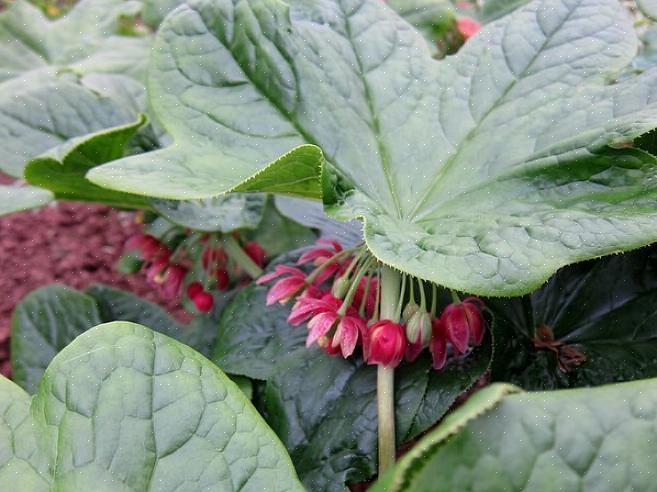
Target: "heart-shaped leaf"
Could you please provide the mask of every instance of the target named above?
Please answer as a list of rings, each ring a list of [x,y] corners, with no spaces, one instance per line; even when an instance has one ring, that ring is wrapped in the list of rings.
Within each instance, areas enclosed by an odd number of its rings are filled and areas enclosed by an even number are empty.
[[[376,431],[376,367],[363,365],[362,360],[330,357],[320,350],[309,350],[303,345],[308,331],[300,327],[291,327],[286,321],[290,307],[278,305],[265,307],[266,288],[262,286],[249,286],[239,293],[223,313],[219,327],[219,334],[212,359],[226,372],[267,381],[265,397],[267,420],[289,449],[298,472],[307,489],[314,492],[343,491],[345,482],[355,482],[370,479],[376,472]],[[487,344],[464,358],[452,360],[443,371],[433,371],[428,356],[397,369],[395,394],[398,445],[407,443],[436,423],[452,405],[458,396],[470,388],[488,369],[491,358],[491,346]]]
[[[380,0],[293,2],[286,4],[270,0],[221,4],[207,0],[193,0],[170,14],[158,31],[150,76],[150,91],[157,115],[176,142],[168,148],[95,168],[88,176],[97,184],[121,190],[171,198],[203,198],[231,191],[269,191],[321,196],[330,211],[340,218],[363,217],[367,245],[380,260],[410,274],[455,289],[481,294],[514,295],[534,290],[561,266],[588,258],[637,247],[657,240],[657,213],[654,206],[656,157],[630,146],[636,138],[657,127],[656,71],[616,84],[606,83],[633,59],[637,42],[630,17],[616,0],[538,0],[488,26],[467,42],[459,54],[444,61],[433,60],[422,38]]]
[[[657,329],[655,323],[657,313],[657,250],[651,248],[571,266],[559,271],[544,287],[523,299],[501,300],[490,299],[487,303],[496,316],[496,335],[500,342],[496,355],[493,374],[495,379],[512,382],[526,389],[548,389],[605,384],[657,376],[657,343]]]
[[[4,378],[0,382],[0,406],[12,406],[0,416],[0,427],[8,431],[0,434],[0,489],[12,489],[17,485],[17,472],[27,472],[20,475],[20,485],[30,484],[29,491],[66,490],[90,490],[107,491],[150,490],[169,491],[180,490],[303,491],[283,446],[242,393],[218,368],[192,349],[137,324],[116,322],[98,326],[81,335],[52,360],[32,400]]]
[[[139,128],[145,124],[146,120],[143,114],[137,121],[126,125],[115,127],[80,137],[74,138],[42,155],[30,161],[25,168],[24,173],[26,180],[31,184],[52,191],[57,199],[62,199],[98,202],[118,207],[137,208],[148,208],[148,202],[141,196],[102,188],[86,180],[86,173],[95,166],[123,157],[128,144]]]
[[[47,204],[54,199],[53,194],[49,191],[35,187],[27,186],[17,187],[19,186],[0,185],[0,216],[3,215],[39,207]]]
[[[467,405],[458,410],[418,443],[414,449],[400,460],[394,471],[373,488],[372,492],[426,492],[492,490],[498,491],[545,490],[614,492],[621,490],[651,490],[654,486],[652,472],[657,454],[657,380],[652,379],[595,388],[539,393],[522,393],[489,400],[498,404],[482,415]],[[485,392],[498,391],[496,384]],[[487,408],[479,402],[479,411]]]
[[[204,355],[212,353],[217,333],[216,327],[225,302],[218,298],[212,314],[198,316],[188,325],[180,324],[157,305],[126,292],[95,284],[85,293],[57,285],[52,285],[35,290],[26,296],[15,308],[12,319],[11,357],[13,378],[16,383],[30,393],[34,393],[46,368],[54,356],[78,336],[99,323],[113,321],[128,321],[150,326],[156,326],[159,332],[188,345]]]

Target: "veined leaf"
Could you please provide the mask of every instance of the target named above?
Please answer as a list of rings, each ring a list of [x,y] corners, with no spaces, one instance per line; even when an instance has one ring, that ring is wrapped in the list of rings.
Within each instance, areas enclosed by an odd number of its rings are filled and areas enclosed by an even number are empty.
[[[151,41],[146,37],[116,36],[119,24],[119,18],[123,15],[135,15],[140,7],[138,2],[119,0],[82,0],[62,18],[52,21],[48,20],[40,10],[25,0],[17,0],[4,12],[0,13],[0,82],[16,77],[33,70],[47,70],[53,67],[70,67],[80,71],[127,73],[140,78],[143,74]]]
[[[657,417],[657,380],[651,379],[594,388],[537,393],[522,393],[505,396],[491,409],[480,415],[466,415],[474,409],[467,405],[455,412],[433,431],[420,441],[371,492],[383,492],[502,491],[537,491],[557,489],[567,492],[585,490],[612,492],[620,490],[654,490],[651,472],[657,452],[657,432],[654,424]],[[457,419],[463,419],[461,426],[453,427]],[[492,385],[486,392],[494,392],[498,385]]]
[[[527,4],[531,0],[484,0],[483,7],[481,13],[482,20],[487,23],[509,14],[515,10]]]
[[[22,186],[22,187],[6,185],[0,185],[0,216],[12,213],[42,206],[51,202],[54,198],[53,194],[49,191],[34,187],[28,186]]]
[[[642,246],[657,239],[656,179],[657,161],[651,154],[631,147],[634,140],[657,126],[656,70],[622,83],[608,84],[615,74],[632,61],[637,43],[630,17],[616,0],[538,0],[484,28],[455,56],[441,62],[433,60],[421,36],[379,0],[321,0],[316,2],[259,0],[220,4],[206,0],[193,0],[170,14],[159,29],[149,79],[154,109],[175,143],[163,150],[122,160],[92,170],[89,176],[95,183],[120,190],[178,199],[210,197],[229,191],[274,191],[320,197],[337,218],[363,217],[366,244],[381,261],[415,276],[455,289],[486,295],[517,295],[537,288],[560,267],[576,261]]]
[[[651,248],[566,267],[558,272],[545,286],[522,299],[488,300],[487,304],[496,315],[496,337],[499,341],[493,372],[493,379],[511,382],[529,390],[590,386],[653,377],[657,377],[657,329],[654,324],[657,317],[657,251]]]
[[[285,449],[237,386],[209,361],[190,348],[137,324],[117,322],[101,325],[83,334],[55,357],[46,371],[33,400],[5,378],[0,378],[1,406],[0,428],[4,430],[0,435],[0,487],[4,490],[19,487],[24,491],[71,490],[124,491],[133,490],[191,490],[294,491],[303,492]]]
[[[142,196],[110,190],[98,186],[86,180],[86,173],[95,166],[123,157],[130,139],[134,137],[136,131],[146,123],[146,117],[142,115],[133,123],[112,128],[81,137],[74,138],[29,162],[24,171],[25,178],[31,184],[52,191],[57,199],[63,199],[105,203],[112,206],[132,208],[146,208],[150,206]]]

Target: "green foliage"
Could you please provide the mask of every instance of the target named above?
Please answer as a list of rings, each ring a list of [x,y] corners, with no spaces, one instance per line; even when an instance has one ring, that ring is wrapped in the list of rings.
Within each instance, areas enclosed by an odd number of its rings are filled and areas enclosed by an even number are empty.
[[[614,492],[620,490],[654,490],[654,483],[651,477],[657,446],[654,423],[657,418],[657,380],[652,379],[595,388],[541,393],[522,393],[503,396],[513,388],[491,386],[448,417],[442,424],[422,439],[410,453],[403,457],[392,472],[373,488],[373,492],[427,492],[488,490],[493,491],[538,491],[558,489],[565,491],[593,490],[603,492]]]
[[[133,323],[117,322],[95,327],[79,337],[52,360],[33,399],[5,378],[0,378],[0,429],[0,488],[35,492],[53,490],[88,490],[107,491],[150,490],[167,491],[182,490],[303,491],[283,446],[242,393],[219,369],[195,351],[165,336]]]
[[[657,377],[656,317],[657,291],[657,252],[651,248],[571,266],[560,271],[542,288],[523,299],[499,300],[490,299],[487,303],[496,316],[496,336],[499,341],[493,373],[495,379],[512,382],[528,390],[588,386],[653,377]],[[537,349],[533,340],[541,338],[541,327],[547,327],[558,345],[551,350],[547,348]],[[569,366],[568,361],[574,350],[586,358],[582,364]]]
[[[53,194],[49,191],[35,187],[27,186],[21,187],[6,185],[0,185],[0,216],[3,215],[25,210],[42,206],[52,201],[54,198]]]
[[[567,264],[648,244],[657,238],[654,175],[657,162],[651,154],[631,146],[633,141],[657,126],[657,104],[652,100],[657,73],[653,71],[614,85],[607,82],[632,61],[637,43],[630,17],[616,0],[538,0],[484,28],[455,56],[440,62],[432,59],[423,39],[378,0],[291,2],[287,5],[269,0],[223,4],[194,0],[169,15],[158,32],[150,76],[150,94],[158,117],[175,142],[165,149],[97,167],[88,175],[95,183],[120,190],[178,199],[205,198],[231,191],[270,191],[322,198],[328,210],[338,218],[363,218],[366,244],[380,260],[405,272],[454,289],[485,295],[517,295],[536,289],[559,268]]]

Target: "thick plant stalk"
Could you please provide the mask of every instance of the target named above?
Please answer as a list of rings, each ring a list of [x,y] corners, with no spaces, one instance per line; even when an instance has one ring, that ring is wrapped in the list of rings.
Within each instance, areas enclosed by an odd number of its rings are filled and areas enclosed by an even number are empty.
[[[377,395],[379,476],[395,463],[395,422],[394,399],[394,368],[379,365],[377,371]],[[399,322],[398,304],[400,293],[400,283],[401,275],[396,271],[384,265],[382,269],[381,286],[381,319],[389,319],[396,323]]]
[[[252,260],[240,246],[238,242],[232,236],[228,236],[225,240],[224,246],[227,253],[253,280],[259,277],[263,274],[263,270]]]

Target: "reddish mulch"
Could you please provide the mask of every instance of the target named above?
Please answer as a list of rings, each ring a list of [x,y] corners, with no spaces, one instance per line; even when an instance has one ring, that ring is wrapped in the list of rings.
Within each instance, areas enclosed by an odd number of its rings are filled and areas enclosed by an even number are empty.
[[[9,374],[9,353],[10,319],[13,308],[28,293],[39,287],[57,282],[80,290],[98,282],[133,292],[166,308],[179,319],[186,318],[178,301],[166,301],[159,293],[146,283],[144,276],[120,274],[115,269],[115,263],[121,255],[124,243],[129,236],[139,231],[139,227],[134,221],[134,214],[102,206],[77,203],[60,202],[39,210],[18,213],[0,218],[0,373]]]

